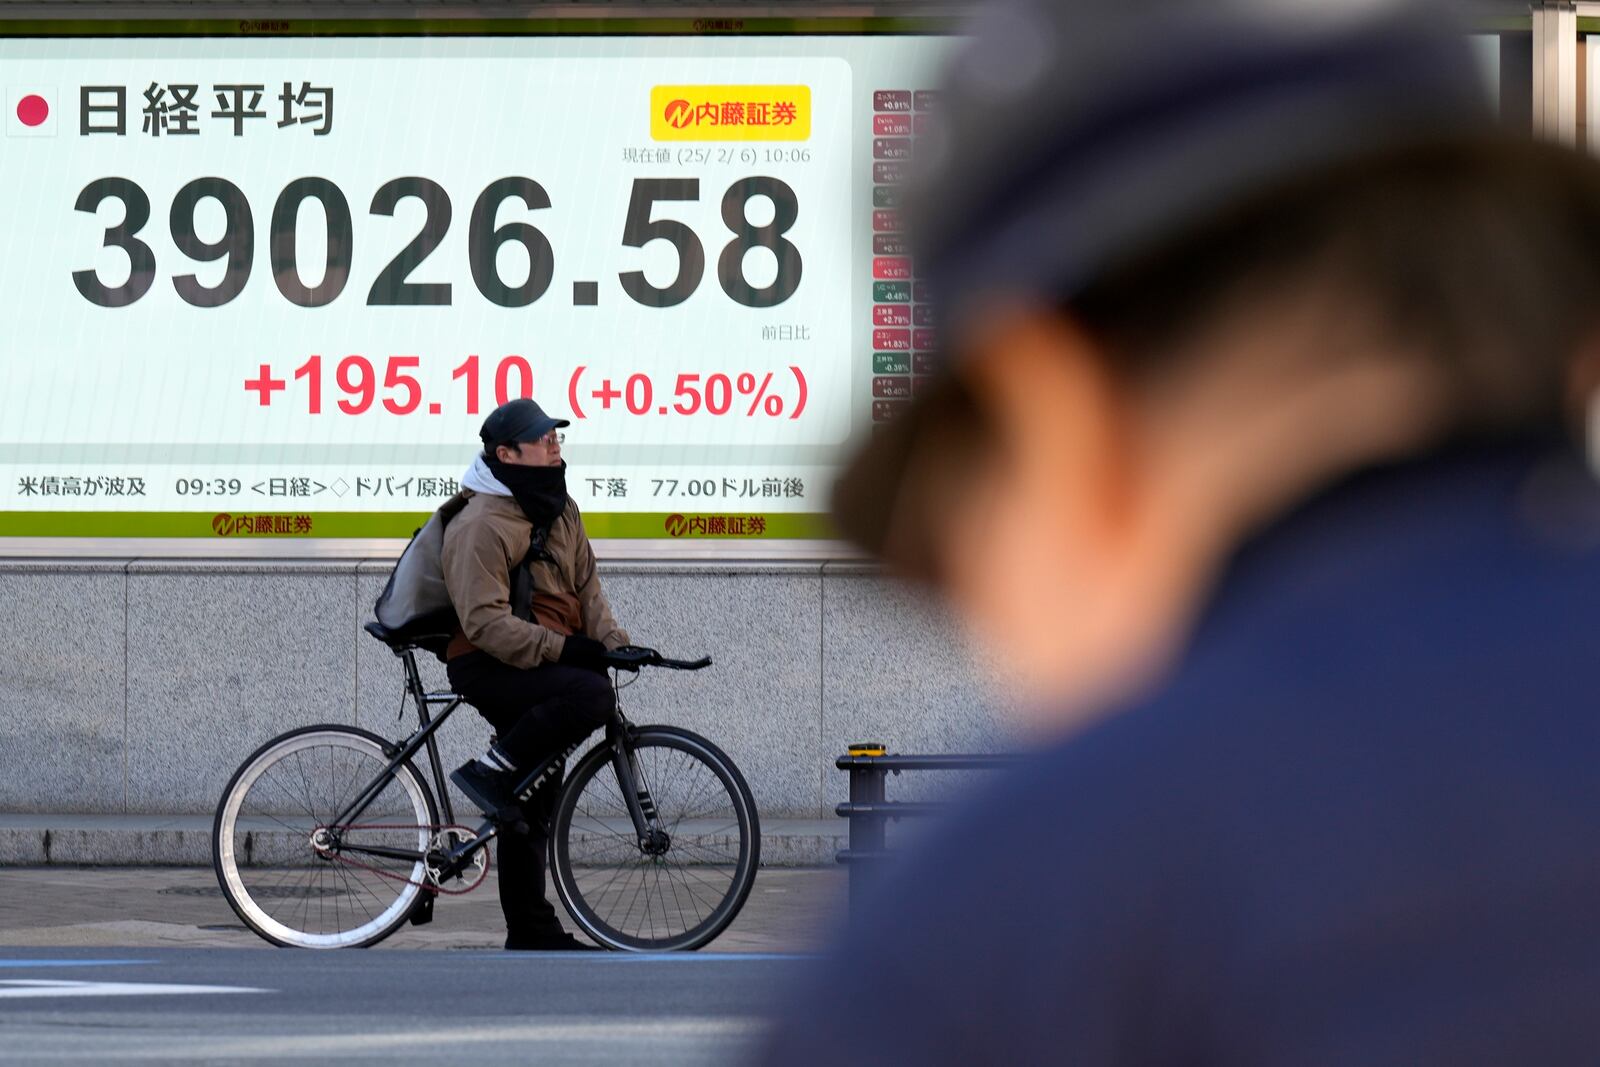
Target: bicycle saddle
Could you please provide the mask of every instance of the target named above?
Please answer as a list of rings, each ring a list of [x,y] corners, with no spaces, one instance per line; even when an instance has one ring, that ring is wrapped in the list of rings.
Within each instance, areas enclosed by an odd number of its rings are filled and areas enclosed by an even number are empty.
[[[431,651],[431,645],[440,642],[448,642],[452,636],[447,633],[402,633],[391,630],[375,620],[364,624],[364,630],[397,652],[415,648]]]

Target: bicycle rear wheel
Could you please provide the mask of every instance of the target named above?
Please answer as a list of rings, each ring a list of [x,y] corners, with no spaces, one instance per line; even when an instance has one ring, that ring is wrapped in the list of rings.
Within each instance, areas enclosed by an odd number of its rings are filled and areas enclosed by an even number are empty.
[[[738,768],[715,745],[697,735],[671,727],[651,726],[635,729],[632,745],[642,788],[649,793],[668,841],[654,852],[642,849],[611,762],[611,746],[599,745],[580,762],[560,798],[552,825],[551,866],[558,894],[575,921],[597,942],[615,949],[652,952],[700,948],[720,934],[737,915],[753,885],[760,852],[759,820],[753,798]]]
[[[241,920],[263,938],[277,945],[314,948],[360,947],[380,942],[406,921],[421,891],[426,869],[421,861],[375,856],[349,846],[384,847],[416,853],[427,852],[438,820],[431,792],[411,763],[400,765],[352,826],[338,828],[337,840],[330,842],[325,829],[389,764],[382,737],[352,727],[324,724],[295,730],[268,741],[240,766],[224,791],[213,825],[213,864],[225,897]]]

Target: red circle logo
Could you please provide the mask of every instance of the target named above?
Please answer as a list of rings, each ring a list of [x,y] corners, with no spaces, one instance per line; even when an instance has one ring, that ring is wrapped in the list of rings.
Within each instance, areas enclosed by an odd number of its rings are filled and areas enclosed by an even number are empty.
[[[236,532],[237,522],[232,514],[222,513],[216,515],[211,522],[215,534],[219,536],[229,536]]]
[[[16,107],[16,113],[19,120],[23,125],[30,127],[36,127],[45,122],[49,115],[49,104],[43,97],[36,94],[29,94],[20,99]]]
[[[664,120],[675,128],[681,129],[689,125],[693,114],[693,109],[687,100],[678,97],[667,104],[664,110]]]
[[[674,514],[667,517],[664,524],[666,532],[673,537],[680,537],[688,532],[689,524],[685,516],[681,514]]]

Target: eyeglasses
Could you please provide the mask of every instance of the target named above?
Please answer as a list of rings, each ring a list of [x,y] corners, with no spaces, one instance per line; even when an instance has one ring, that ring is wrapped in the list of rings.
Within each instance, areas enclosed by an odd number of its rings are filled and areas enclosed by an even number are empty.
[[[565,434],[557,431],[550,431],[536,442],[542,444],[546,447],[552,447],[563,444],[565,440]]]

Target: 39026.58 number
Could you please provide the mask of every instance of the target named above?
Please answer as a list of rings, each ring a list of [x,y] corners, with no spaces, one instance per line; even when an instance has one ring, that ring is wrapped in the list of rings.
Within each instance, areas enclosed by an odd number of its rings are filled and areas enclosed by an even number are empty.
[[[273,278],[282,296],[299,307],[321,307],[339,298],[349,280],[354,239],[352,216],[344,193],[329,179],[314,176],[294,179],[279,193],[272,211],[269,250]],[[722,196],[719,214],[732,235],[717,260],[717,279],[728,297],[749,308],[770,308],[789,299],[799,287],[803,266],[800,250],[784,237],[799,217],[798,197],[787,183],[769,175],[736,180]],[[529,306],[546,292],[554,276],[554,250],[545,235],[531,223],[516,221],[494,226],[501,204],[514,197],[531,210],[551,208],[551,199],[537,180],[512,176],[492,181],[477,198],[468,224],[468,261],[475,286],[486,299],[503,307]],[[174,197],[169,213],[169,230],[179,251],[196,262],[228,261],[220,282],[208,288],[191,272],[171,278],[179,298],[196,307],[219,307],[241,295],[251,275],[255,251],[255,221],[244,191],[223,177],[202,177],[185,184]],[[633,183],[621,244],[635,249],[655,240],[667,240],[678,253],[678,272],[669,284],[655,287],[640,269],[618,273],[623,291],[639,305],[661,308],[679,305],[697,289],[705,270],[705,250],[693,229],[682,221],[652,217],[656,202],[699,200],[698,178],[636,178]],[[365,302],[373,306],[450,305],[453,299],[450,282],[411,282],[410,276],[444,239],[453,218],[450,197],[439,184],[422,176],[391,179],[375,192],[369,214],[392,217],[401,201],[416,198],[427,209],[423,227],[376,277]],[[122,285],[108,286],[92,268],[72,272],[78,292],[99,307],[124,307],[142,298],[154,284],[157,262],[152,248],[138,236],[152,215],[149,197],[141,186],[128,178],[104,177],[85,185],[74,204],[77,211],[94,213],[107,198],[123,202],[124,220],[104,232],[103,246],[120,248],[129,258],[130,274]],[[299,271],[296,236],[300,209],[310,199],[322,206],[328,235],[321,281],[306,286]],[[530,263],[527,280],[512,286],[499,277],[497,251],[509,241],[523,245]],[[778,264],[773,282],[759,288],[744,277],[744,255],[756,247],[770,249]],[[219,202],[226,218],[223,236],[213,243],[198,236],[196,222],[197,207],[207,198]],[[774,219],[760,227],[748,223],[747,203],[758,195],[772,200]]]

